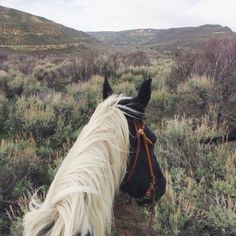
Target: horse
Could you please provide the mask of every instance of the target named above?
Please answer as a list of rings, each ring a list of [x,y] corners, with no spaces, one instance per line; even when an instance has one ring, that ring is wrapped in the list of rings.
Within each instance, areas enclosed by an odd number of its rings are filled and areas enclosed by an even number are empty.
[[[28,236],[101,236],[108,235],[111,231],[114,199],[119,190],[128,193],[131,197],[135,198],[140,206],[146,205],[153,206],[165,194],[166,181],[154,153],[154,146],[157,138],[144,122],[145,114],[145,109],[151,97],[151,79],[148,79],[143,82],[136,97],[129,97],[122,95],[114,95],[106,77],[103,84],[103,101],[98,105],[89,121],[82,130],[72,147],[64,159],[55,176],[49,188],[44,202],[40,202],[36,196],[33,196],[29,205],[30,210],[25,216],[23,221],[24,231],[23,235]]]

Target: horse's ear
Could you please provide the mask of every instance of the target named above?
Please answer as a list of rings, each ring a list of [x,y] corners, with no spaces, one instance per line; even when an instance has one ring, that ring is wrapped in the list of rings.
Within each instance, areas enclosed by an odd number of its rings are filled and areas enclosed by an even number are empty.
[[[105,76],[103,86],[103,100],[104,100],[112,94],[113,92],[108,82],[107,76]]]
[[[143,82],[139,90],[138,94],[136,98],[137,101],[145,107],[146,107],[151,97],[151,84],[152,80],[149,76],[149,78]]]

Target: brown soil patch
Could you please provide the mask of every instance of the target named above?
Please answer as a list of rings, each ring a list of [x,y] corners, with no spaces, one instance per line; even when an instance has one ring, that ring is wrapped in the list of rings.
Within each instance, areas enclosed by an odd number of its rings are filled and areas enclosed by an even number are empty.
[[[129,200],[129,198],[127,195],[121,194],[114,208],[114,213],[115,217],[113,229],[112,236],[147,236],[148,234],[149,217],[148,216],[144,209],[139,207],[136,203],[135,200],[132,200],[132,204],[128,204],[124,202]]]

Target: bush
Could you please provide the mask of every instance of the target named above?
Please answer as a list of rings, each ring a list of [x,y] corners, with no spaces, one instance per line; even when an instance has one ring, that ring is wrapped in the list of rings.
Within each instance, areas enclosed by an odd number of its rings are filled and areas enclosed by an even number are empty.
[[[25,97],[35,96],[40,97],[45,97],[50,93],[50,89],[45,84],[40,82],[33,77],[31,76],[29,76],[25,78],[24,89],[24,93],[23,93]]]
[[[214,235],[235,235],[236,233],[236,218],[235,209],[231,209],[227,206],[223,206],[220,204],[215,204],[217,205],[212,204],[210,207],[209,212],[209,216],[208,214],[209,219],[209,223],[208,227],[210,227],[212,232],[214,232]]]
[[[143,53],[117,53],[110,56],[104,56],[96,58],[92,56],[78,58],[65,55],[58,57],[47,57],[43,56],[36,58],[15,56],[4,58],[4,67],[7,72],[0,79],[0,187],[4,190],[0,197],[0,204],[3,213],[0,220],[1,234],[19,235],[22,231],[22,216],[28,202],[26,198],[24,207],[18,199],[24,197],[26,192],[43,185],[46,189],[54,177],[58,167],[78,136],[79,131],[91,116],[102,97],[102,88],[103,78],[99,75],[107,73],[115,92],[135,96],[140,85],[150,74],[153,79],[152,86],[152,97],[146,112],[147,121],[152,129],[157,129],[158,137],[156,147],[157,156],[167,179],[167,192],[156,207],[157,213],[154,219],[154,235],[235,235],[236,169],[235,144],[226,144],[217,146],[201,145],[200,140],[207,137],[224,134],[230,124],[229,119],[236,120],[234,112],[236,99],[235,92],[235,66],[235,53],[233,41],[213,41],[202,50],[189,53],[175,58],[176,62],[171,58],[158,56],[157,60],[152,57],[147,64]],[[20,65],[21,60],[26,61]],[[7,208],[9,215],[5,213]]]
[[[192,76],[183,83],[180,83],[177,88],[178,96],[177,94],[178,104],[177,108],[178,112],[183,114],[183,113],[189,116],[192,116],[199,117],[204,114],[208,114],[209,108],[210,105],[216,103],[219,99],[216,94],[214,90],[214,84],[213,80],[204,76],[201,77],[197,76]]]
[[[19,96],[23,93],[24,81],[24,76],[20,73],[17,71],[11,71],[7,73],[6,76],[0,78],[0,91],[4,92],[7,98],[13,98],[17,96]]]
[[[70,61],[69,66],[69,70],[71,73],[72,77],[72,81],[76,83],[80,81],[85,81],[89,80],[92,76],[92,75],[96,75],[102,73],[101,64],[101,62],[93,57],[85,57],[85,56],[81,58],[72,58]],[[106,66],[107,68],[108,71],[108,66]]]
[[[145,52],[141,51],[135,51],[137,52],[133,52],[129,54],[124,55],[123,58],[122,62],[126,65],[131,66],[129,65],[136,66],[148,66],[150,65],[150,61],[148,57]]]
[[[41,100],[37,97],[33,97],[25,98],[27,97],[22,97],[17,99],[15,107],[12,110],[9,116],[9,127],[11,131],[19,135],[25,133],[29,137],[32,135],[36,142],[42,144],[44,140],[55,132],[56,127],[56,123],[54,111],[52,107],[48,102],[47,99]]]
[[[147,119],[153,123],[158,123],[160,124],[165,119],[172,117],[175,112],[176,107],[176,96],[172,95],[169,91],[168,93],[167,89],[164,87],[158,90],[154,90],[152,93],[152,98],[149,104],[148,109],[148,117]]]
[[[81,82],[77,84],[73,84],[68,86],[67,89],[67,93],[72,96],[74,98],[78,105],[78,109],[75,114],[80,120],[79,125],[84,124],[92,114],[94,111],[97,105],[99,100],[101,100],[102,77],[98,76],[93,76],[90,81],[86,82]]]
[[[206,77],[214,80],[214,94],[216,97],[215,103],[216,101],[220,108],[223,113],[225,119],[230,120],[231,118],[235,120],[235,115],[231,113],[235,106],[235,102],[236,82],[235,78],[236,70],[236,41],[233,37],[232,39],[228,39],[220,40],[213,39],[203,45],[200,49],[193,52],[184,53],[176,58],[176,62],[173,66],[172,71],[167,81],[167,85],[172,91],[176,91],[180,83],[184,84],[183,83],[194,75]],[[229,119],[228,114],[231,114]],[[233,103],[230,101],[234,101]]]
[[[209,146],[200,145],[199,141],[203,137],[215,132],[216,124],[209,128],[206,117],[196,128],[190,119],[180,119],[176,118],[173,120],[169,120],[165,123],[159,136],[157,149],[160,162],[165,171],[165,175],[167,178],[167,191],[164,197],[158,205],[157,208],[156,222],[154,228],[156,234],[165,235],[235,235],[235,224],[236,210],[235,206],[236,198],[235,186],[236,180],[235,173],[236,161],[234,148],[229,146]]]
[[[7,105],[8,101],[4,94],[0,92],[0,133],[5,133],[5,121],[7,120],[8,116],[8,110]]]
[[[36,79],[46,85],[47,87],[56,89],[56,90],[60,91],[64,90],[65,86],[71,83],[72,80],[69,69],[69,64],[66,62],[57,65],[50,63],[48,63],[43,65],[39,65],[34,68],[33,74]]]
[[[37,187],[43,185],[49,185],[49,177],[47,173],[47,166],[37,157],[36,152],[36,148],[35,144],[33,140],[21,140],[17,139],[14,141],[0,141],[0,181],[1,195],[0,201],[1,209],[5,209],[1,213],[2,225],[1,223],[0,233],[1,235],[7,232],[11,223],[6,213],[6,209],[9,209],[11,204],[11,208],[15,210],[18,209],[18,205],[17,200],[29,189],[33,186]],[[17,229],[23,226],[19,223]],[[18,217],[19,222],[22,220]],[[11,228],[15,227],[13,224]]]

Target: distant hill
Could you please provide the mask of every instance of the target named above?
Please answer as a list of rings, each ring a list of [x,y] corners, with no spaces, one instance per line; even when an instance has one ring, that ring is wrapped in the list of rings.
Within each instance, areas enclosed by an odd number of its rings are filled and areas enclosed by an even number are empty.
[[[161,50],[170,50],[176,48],[184,48],[195,47],[205,40],[213,38],[228,38],[236,35],[229,27],[224,27],[220,25],[205,25],[197,27],[188,27],[165,29],[139,29],[114,32],[110,31],[100,32],[82,32],[62,25],[41,17],[13,9],[0,6],[0,49],[9,48],[18,51],[35,51],[64,50],[68,52],[80,51],[91,52],[105,51],[109,48],[123,49],[121,48],[130,49],[135,48]]]
[[[78,47],[83,48],[92,47],[98,47],[102,45],[98,40],[81,31],[66,27],[62,25],[38,16],[33,15],[20,11],[13,9],[0,6],[0,46],[3,47],[9,46],[16,49],[19,48],[36,48],[43,49],[45,45],[47,49],[51,47],[56,49],[58,48],[69,47]]]
[[[161,48],[186,47],[193,47],[197,44],[205,40],[213,38],[226,38],[231,37],[236,35],[229,27],[224,27],[220,25],[204,25],[197,27],[188,27],[165,29],[141,29],[112,32],[107,31],[103,32],[86,32],[90,35],[94,37],[103,42],[103,43],[112,47],[128,47]]]

